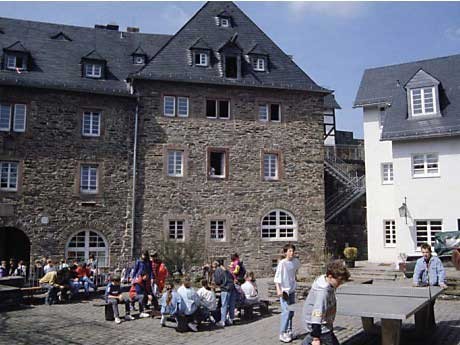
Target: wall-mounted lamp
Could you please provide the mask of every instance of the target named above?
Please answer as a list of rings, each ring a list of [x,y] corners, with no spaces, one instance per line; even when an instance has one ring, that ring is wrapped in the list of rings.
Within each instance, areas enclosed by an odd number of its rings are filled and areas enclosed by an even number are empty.
[[[405,217],[405,221],[407,225],[407,210],[408,212],[407,203],[407,199],[408,198],[404,197],[404,201],[400,207],[398,208],[400,217]]]

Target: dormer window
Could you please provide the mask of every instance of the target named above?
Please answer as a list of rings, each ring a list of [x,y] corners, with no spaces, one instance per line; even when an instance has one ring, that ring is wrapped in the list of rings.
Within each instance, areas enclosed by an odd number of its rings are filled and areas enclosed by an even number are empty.
[[[3,68],[9,70],[22,71],[28,69],[30,58],[30,54],[28,50],[24,47],[20,41],[18,41],[8,47],[3,49],[4,53],[3,58],[4,63],[3,64]]]
[[[145,64],[145,57],[142,55],[134,55],[133,58],[133,63],[137,65],[141,65]]]
[[[228,27],[230,26],[230,22],[228,18],[221,18],[220,21],[222,27]]]
[[[6,58],[7,62],[6,67],[10,70],[26,70],[26,60],[24,56],[15,55],[9,54],[7,54]]]
[[[102,66],[101,64],[93,63],[86,63],[85,66],[85,76],[91,78],[101,78],[102,74]]]
[[[224,28],[228,28],[232,26],[232,20],[231,13],[225,10],[221,12],[215,17],[217,26],[223,27]]]
[[[196,66],[200,66],[207,67],[208,65],[208,54],[206,53],[200,52],[196,52],[195,55],[194,62]]]
[[[436,113],[436,109],[435,86],[431,87],[428,87],[412,89],[410,90],[412,110],[412,116],[416,116],[431,115]]]
[[[258,57],[260,58],[254,58],[253,61],[253,69],[256,71],[265,71],[265,60],[266,59]]]

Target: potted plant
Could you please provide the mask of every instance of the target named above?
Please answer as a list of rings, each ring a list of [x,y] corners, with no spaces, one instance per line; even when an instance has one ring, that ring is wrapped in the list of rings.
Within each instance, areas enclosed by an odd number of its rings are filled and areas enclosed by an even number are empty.
[[[348,268],[354,268],[355,266],[355,260],[357,256],[358,252],[357,248],[355,247],[345,247],[343,253],[345,257],[345,262]]]

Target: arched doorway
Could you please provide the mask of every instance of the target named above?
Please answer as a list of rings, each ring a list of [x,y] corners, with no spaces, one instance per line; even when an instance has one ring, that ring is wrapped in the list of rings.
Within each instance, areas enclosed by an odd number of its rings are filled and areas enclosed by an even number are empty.
[[[28,268],[29,266],[30,262],[30,241],[26,234],[22,231],[16,228],[12,227],[2,227],[0,230],[0,260],[8,260],[12,258],[16,260],[24,260]]]

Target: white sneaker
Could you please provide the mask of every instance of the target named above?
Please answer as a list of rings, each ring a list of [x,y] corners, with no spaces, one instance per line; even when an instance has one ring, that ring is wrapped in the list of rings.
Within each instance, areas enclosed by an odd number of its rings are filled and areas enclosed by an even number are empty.
[[[131,321],[135,319],[133,316],[129,315],[125,315],[125,321]]]
[[[160,322],[161,326],[165,326],[166,324],[166,319],[164,315],[162,315],[161,318]]]
[[[288,333],[282,333],[281,335],[280,333],[279,339],[281,342],[288,343],[292,341],[292,339],[289,335]]]
[[[116,324],[120,324],[121,323],[121,319],[119,317],[115,317],[115,322]]]
[[[196,324],[190,322],[190,323],[187,324],[190,329],[194,332],[197,332],[198,331],[197,326]]]
[[[151,316],[147,313],[143,312],[141,313],[140,313],[139,317],[142,318],[147,318]]]
[[[224,321],[220,321],[216,323],[216,326],[221,327],[225,327],[225,322]]]

